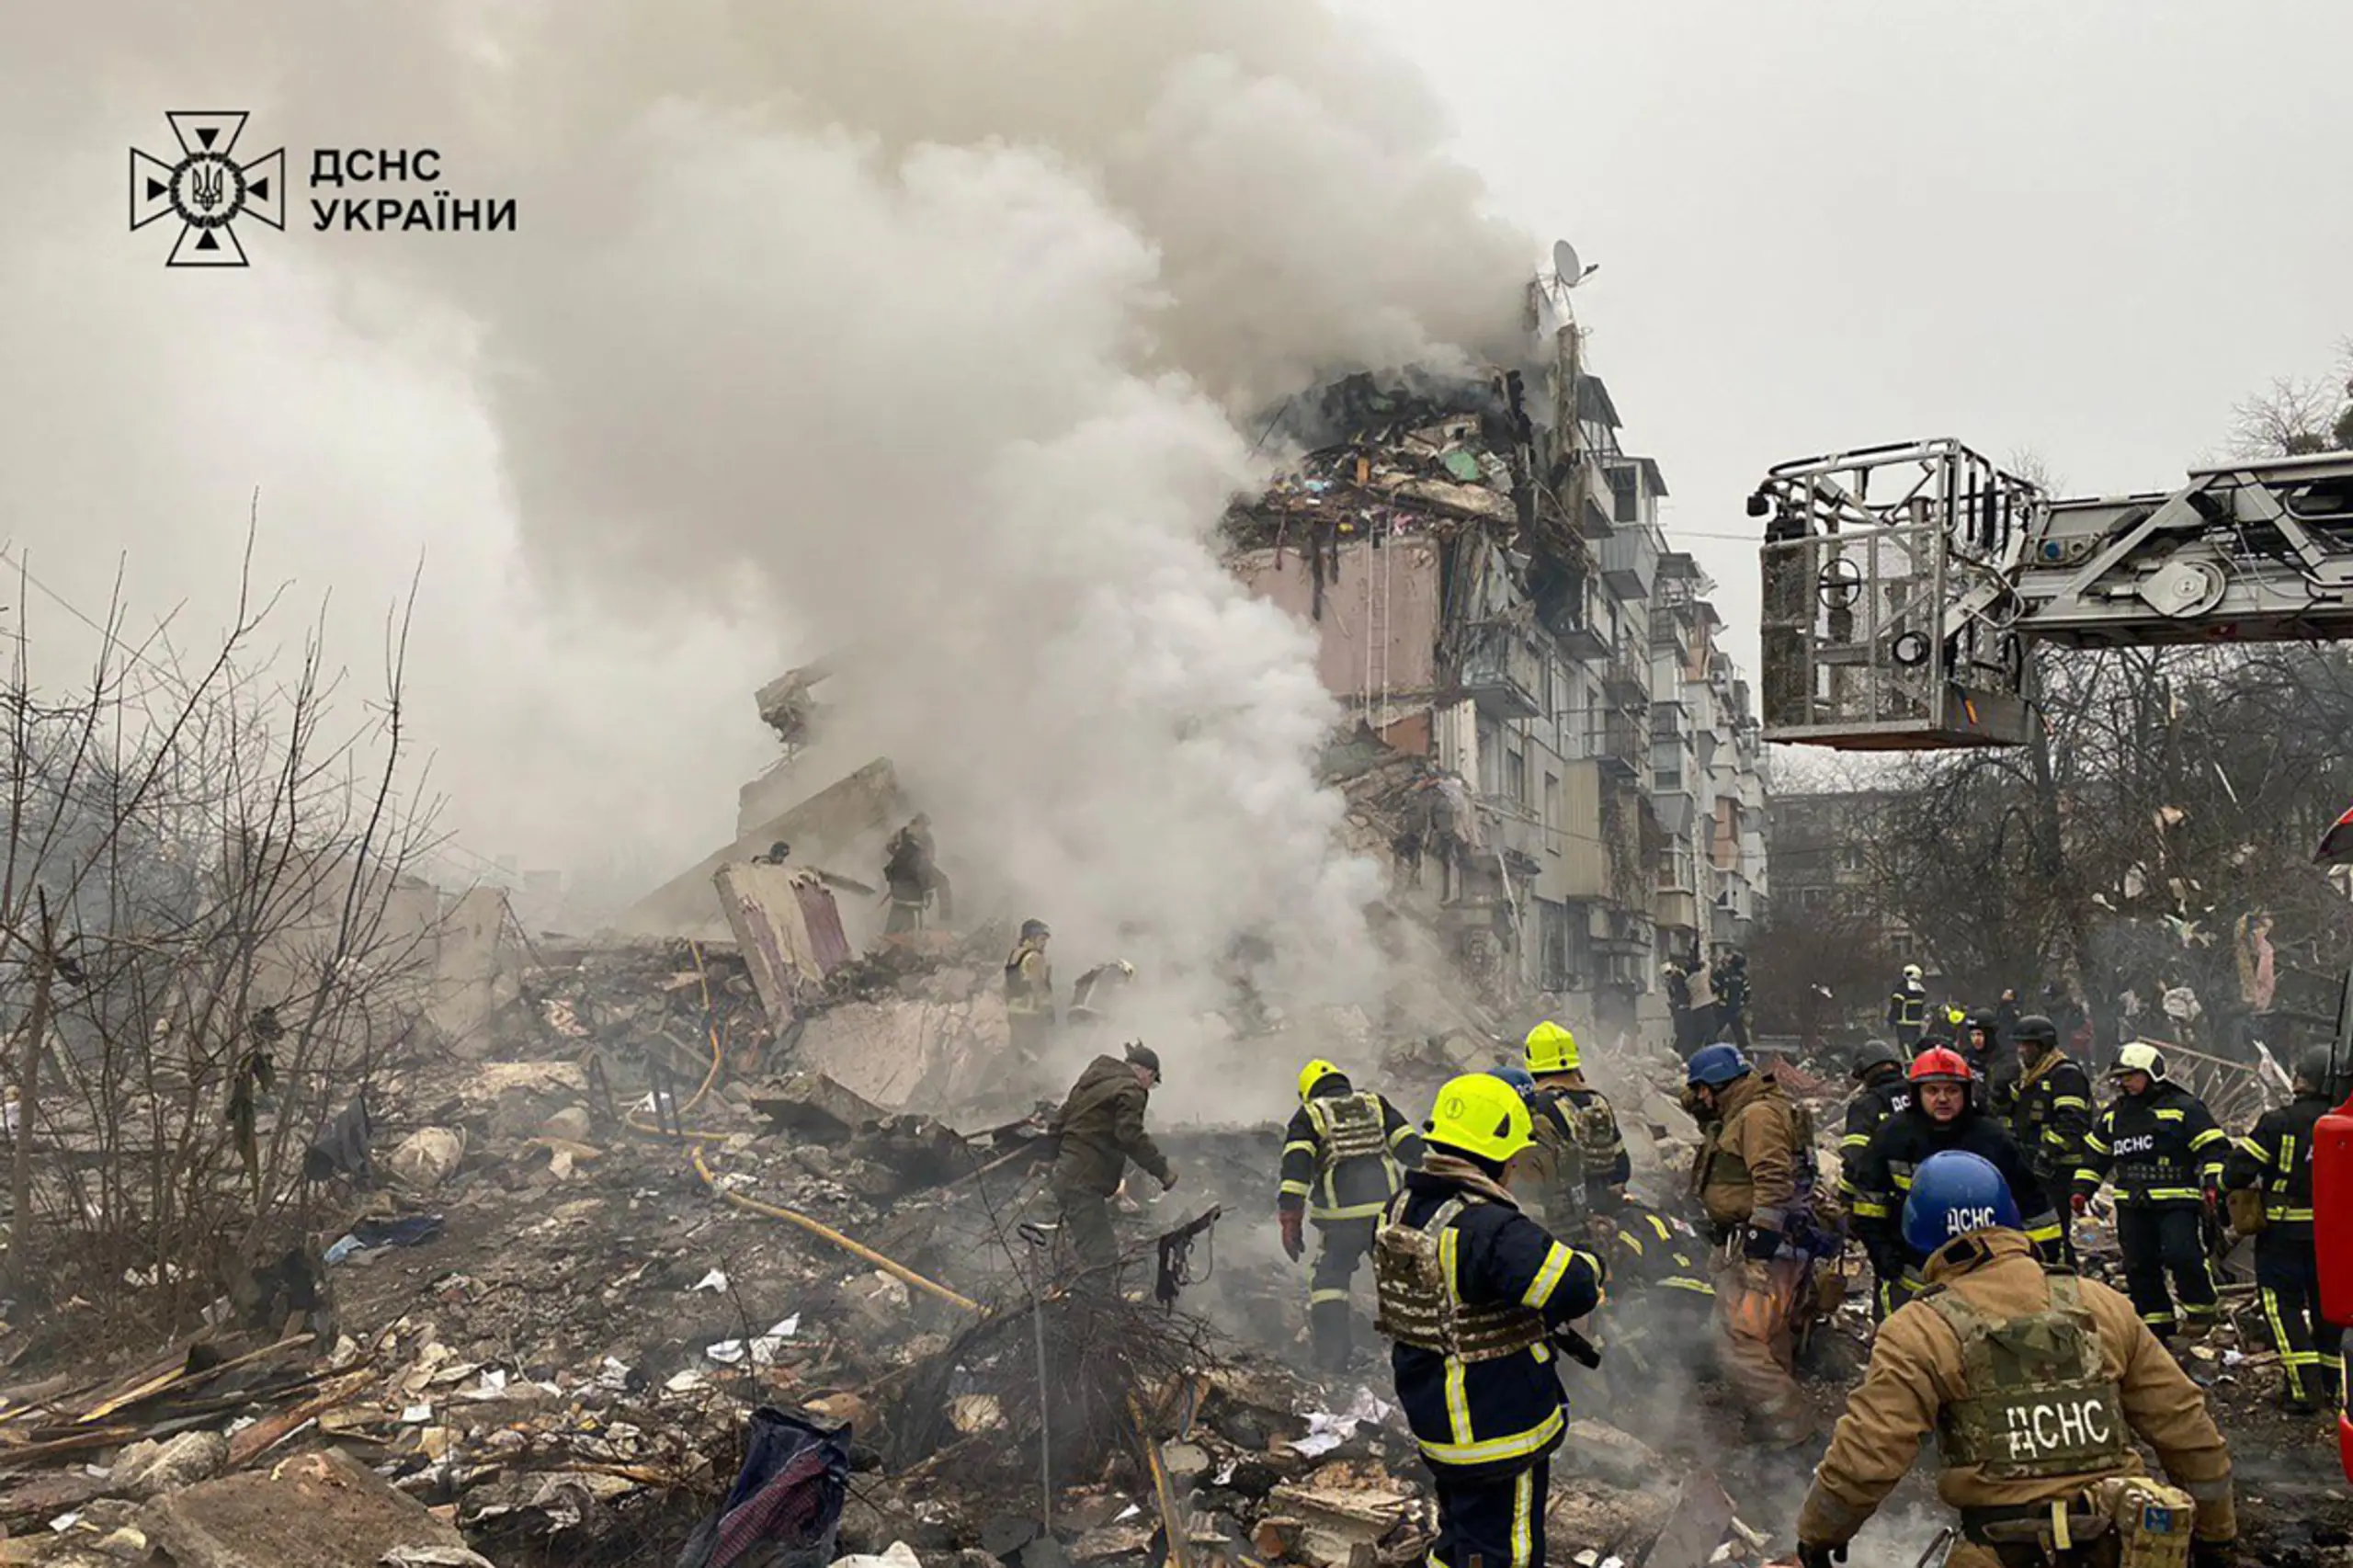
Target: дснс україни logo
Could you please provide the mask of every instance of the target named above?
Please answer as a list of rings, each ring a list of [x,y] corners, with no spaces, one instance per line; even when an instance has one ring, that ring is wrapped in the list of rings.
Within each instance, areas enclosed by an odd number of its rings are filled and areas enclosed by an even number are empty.
[[[134,148],[131,153],[131,227],[133,232],[168,215],[179,218],[183,229],[165,264],[170,267],[245,267],[248,262],[233,225],[243,215],[276,229],[284,229],[284,156],[282,148],[243,165],[233,159],[233,149],[249,116],[245,112],[177,112],[165,115],[181,150],[177,162],[168,164]]]

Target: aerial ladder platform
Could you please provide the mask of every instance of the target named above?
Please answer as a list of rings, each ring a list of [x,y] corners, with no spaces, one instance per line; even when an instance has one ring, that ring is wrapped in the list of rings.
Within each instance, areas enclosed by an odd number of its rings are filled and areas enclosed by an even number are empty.
[[[1776,466],[1748,501],[1749,515],[1764,519],[1761,677],[1764,739],[1850,750],[1912,750],[2023,744],[2034,722],[2030,642],[2074,648],[2353,639],[2353,452],[2243,461],[2194,470],[2173,492],[2059,500],[1955,440],[1941,438],[1832,453]]]

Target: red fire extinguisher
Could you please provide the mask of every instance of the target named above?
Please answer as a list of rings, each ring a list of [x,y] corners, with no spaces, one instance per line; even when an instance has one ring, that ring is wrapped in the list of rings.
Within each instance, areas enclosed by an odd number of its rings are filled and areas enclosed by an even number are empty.
[[[2353,1324],[2353,1096],[2316,1122],[2313,1153],[2313,1214],[2323,1318],[2331,1324]],[[2353,1064],[2353,972],[2348,972],[2342,991],[2331,1062],[2331,1085],[2344,1082],[2338,1074]],[[2348,809],[2324,835],[2314,859],[2324,865],[2353,864],[2353,809]],[[2341,1466],[2348,1480],[2353,1480],[2353,1422],[2340,1403],[2338,1430]]]

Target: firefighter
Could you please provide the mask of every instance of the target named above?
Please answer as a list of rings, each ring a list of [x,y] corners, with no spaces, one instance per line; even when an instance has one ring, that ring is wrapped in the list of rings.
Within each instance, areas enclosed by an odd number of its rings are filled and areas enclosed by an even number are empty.
[[[2020,1071],[1995,1096],[2013,1136],[2043,1191],[2056,1199],[2071,1190],[2075,1172],[2083,1163],[2084,1142],[2091,1123],[2091,1088],[2086,1071],[2063,1051],[2054,1020],[2040,1015],[2020,1017],[2012,1029]],[[2073,1203],[2059,1214],[2061,1258],[2071,1268],[2076,1261],[2072,1238]]]
[[[1798,1146],[1788,1099],[1755,1073],[1751,1062],[1735,1047],[1720,1043],[1697,1051],[1687,1069],[1687,1088],[1704,1113],[1702,1144],[1695,1160],[1692,1181],[1714,1248],[1720,1351],[1726,1379],[1746,1406],[1768,1443],[1792,1447],[1812,1436],[1812,1419],[1793,1377],[1795,1312],[1810,1264],[1790,1243],[1792,1223],[1802,1212],[1797,1165],[1813,1153]]]
[[[2047,1263],[2059,1263],[2062,1230],[2052,1199],[2038,1183],[2024,1154],[2006,1130],[1972,1099],[1971,1069],[1957,1051],[1935,1046],[1914,1061],[1907,1075],[1914,1104],[1888,1119],[1872,1137],[1859,1164],[1852,1213],[1879,1281],[1893,1289],[1881,1298],[1881,1312],[1891,1312],[1918,1289],[1917,1258],[1907,1254],[1899,1220],[1918,1168],[1933,1154],[1956,1149],[1977,1154],[1996,1168],[2027,1219],[2023,1227]]]
[[[1908,1051],[1916,1048],[1927,1027],[1929,1007],[1921,966],[1908,963],[1904,969],[1901,980],[1891,996],[1887,1011],[1886,1022],[1899,1046]]]
[[[1593,1216],[1606,1216],[1622,1202],[1631,1165],[1609,1100],[1584,1080],[1579,1046],[1569,1029],[1548,1019],[1536,1025],[1524,1039],[1524,1067],[1536,1085],[1529,1098],[1535,1146],[1521,1159],[1519,1185],[1529,1194],[1533,1214],[1556,1235],[1569,1235]]]
[[[2228,1156],[2224,1183],[2235,1210],[2244,1193],[2251,1201],[2253,1223],[2236,1226],[2255,1233],[2255,1275],[2266,1319],[2284,1369],[2283,1407],[2290,1415],[2310,1415],[2323,1400],[2334,1405],[2340,1396],[2343,1377],[2342,1332],[2322,1316],[2313,1196],[2313,1154],[2315,1123],[2334,1108],[2330,1050],[2323,1046],[2307,1052],[2297,1064],[2292,1102],[2265,1112]]]
[[[1345,1071],[1325,1059],[1308,1062],[1297,1079],[1301,1105],[1290,1120],[1281,1159],[1278,1214],[1285,1253],[1295,1263],[1304,1256],[1303,1224],[1313,1223],[1320,1242],[1311,1278],[1310,1330],[1316,1365],[1332,1371],[1345,1371],[1351,1356],[1350,1283],[1360,1260],[1370,1254],[1381,1212],[1401,1186],[1401,1167],[1418,1165],[1423,1146],[1418,1131],[1382,1096],[1357,1090]]]
[[[1122,1059],[1101,1054],[1081,1074],[1049,1125],[1059,1142],[1051,1181],[1073,1249],[1090,1284],[1101,1290],[1114,1287],[1119,1255],[1108,1208],[1131,1161],[1169,1190],[1176,1184],[1177,1175],[1143,1128],[1150,1090],[1162,1081],[1158,1054],[1139,1041],[1127,1045]]]
[[[1003,966],[1011,1047],[1017,1060],[1026,1066],[1039,1062],[1056,1021],[1051,967],[1045,952],[1051,934],[1044,922],[1034,918],[1023,921],[1017,942]]]
[[[1851,1074],[1859,1086],[1847,1105],[1840,1145],[1840,1198],[1851,1215],[1861,1192],[1858,1183],[1873,1136],[1889,1119],[1910,1107],[1912,1096],[1903,1055],[1887,1040],[1869,1040],[1857,1053]],[[1874,1254],[1873,1318],[1882,1317],[1898,1281],[1895,1278],[1878,1276],[1879,1259]]]
[[[2109,1077],[2120,1083],[2121,1094],[2105,1108],[2086,1138],[2086,1156],[2075,1175],[2073,1204],[2078,1217],[2087,1212],[2089,1200],[2112,1172],[2117,1190],[2117,1231],[2130,1293],[2143,1320],[2161,1339],[2201,1339],[2219,1319],[2218,1294],[2208,1259],[2204,1227],[2218,1208],[2228,1138],[2199,1096],[2166,1078],[2163,1055],[2153,1044],[2135,1040],[2122,1047]]]
[[[1600,1258],[1556,1241],[1521,1211],[1503,1183],[1507,1165],[1532,1142],[1529,1114],[1518,1093],[1497,1076],[1478,1074],[1454,1078],[1439,1089],[1425,1130],[1426,1155],[1384,1212],[1373,1252],[1381,1334],[1391,1338],[1396,1393],[1434,1483],[1438,1527],[1427,1560],[1449,1568],[1541,1568],[1550,1455],[1561,1445],[1565,1428],[1564,1399],[1550,1339],[1553,1329],[1595,1310],[1606,1269]]]
[[[2020,1229],[2018,1207],[1992,1165],[1964,1152],[1948,1152],[1924,1163],[1904,1208],[1906,1244],[1927,1256],[1927,1290],[1881,1325],[1864,1379],[1838,1423],[1798,1517],[1799,1561],[1806,1568],[1847,1562],[1846,1545],[1899,1483],[1931,1432],[1940,1439],[1939,1498],[1959,1512],[1963,1539],[1948,1560],[1951,1568],[2086,1568],[2095,1562],[2131,1568],[2182,1562],[2183,1533],[2197,1568],[2234,1562],[2237,1532],[2229,1455],[2202,1394],[2112,1289],[2042,1267]],[[2154,1449],[2171,1487],[2146,1479],[2135,1436]]]
[[[1134,980],[1137,972],[1134,964],[1123,959],[1115,959],[1086,971],[1075,982],[1067,1016],[1074,1028],[1082,1024],[1092,1026],[1111,1022],[1119,999]]]
[[[2015,1062],[2005,1058],[2000,1051],[2001,1025],[1993,1009],[1980,1009],[1965,1016],[1959,1029],[1958,1047],[1971,1066],[1975,1082],[1974,1090],[1982,1105],[1997,1110],[2004,1105],[2017,1076]]]
[[[927,813],[918,813],[892,836],[887,847],[883,874],[891,904],[884,929],[886,936],[922,929],[935,895],[938,899],[939,918],[943,923],[952,920],[952,891],[947,877],[938,869],[936,846]]]
[[[1609,1273],[1610,1291],[1600,1316],[1611,1361],[1612,1389],[1647,1395],[1668,1369],[1704,1357],[1711,1344],[1716,1291],[1709,1280],[1710,1248],[1697,1232],[1682,1220],[1629,1200],[1613,1211],[1597,1241]],[[1625,1379],[1640,1380],[1630,1388]]]

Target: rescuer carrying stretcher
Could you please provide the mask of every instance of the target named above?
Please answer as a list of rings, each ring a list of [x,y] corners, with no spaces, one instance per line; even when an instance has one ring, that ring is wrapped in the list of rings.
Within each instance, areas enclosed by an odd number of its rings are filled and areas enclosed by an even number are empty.
[[[1798,1531],[1802,1568],[1846,1562],[1847,1544],[1911,1467],[1922,1439],[1934,1431],[1940,1446],[1939,1498],[1959,1512],[1962,1539],[1949,1561],[1952,1568],[2211,1568],[2235,1562],[2236,1524],[2230,1458],[2201,1392],[2115,1290],[2038,1263],[2001,1174],[1980,1156],[1956,1150],[1933,1155],[1919,1167],[1903,1209],[1906,1244],[1927,1256],[1924,1291],[1881,1324],[1863,1382],[1849,1399],[1801,1510]],[[2153,1448],[2171,1485],[2146,1477],[2134,1437]]]

